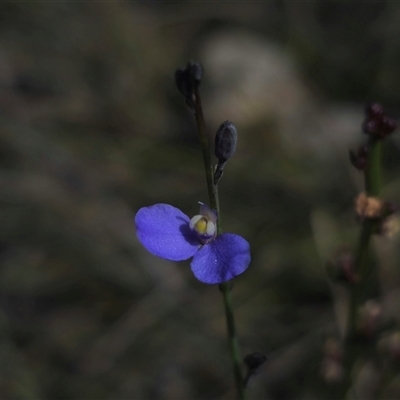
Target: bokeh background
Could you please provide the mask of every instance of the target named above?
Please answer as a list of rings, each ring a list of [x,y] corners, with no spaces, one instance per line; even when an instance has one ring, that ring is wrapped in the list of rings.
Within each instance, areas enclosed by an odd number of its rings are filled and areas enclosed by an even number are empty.
[[[221,295],[216,287],[196,282],[187,262],[175,263],[152,257],[137,242],[132,218],[140,207],[161,202],[175,205],[191,216],[197,213],[198,201],[208,201],[195,123],[174,83],[174,70],[192,60],[201,61],[205,71],[201,92],[211,140],[220,123],[228,119],[234,122],[239,133],[237,154],[229,162],[219,188],[224,231],[243,235],[252,246],[252,262],[248,271],[236,280],[232,291],[242,354],[260,351],[270,359],[249,386],[249,399],[334,399],[336,381],[341,371],[325,369],[326,344],[338,337],[343,326],[345,291],[327,279],[325,264],[339,246],[355,247],[359,226],[354,216],[353,199],[362,188],[362,175],[349,165],[348,151],[366,140],[360,129],[366,101],[378,100],[394,118],[400,115],[400,4],[391,1],[363,2],[272,1],[258,2],[134,2],[2,2],[0,11],[0,399],[234,399],[234,394]],[[398,320],[400,299],[399,240],[395,237],[390,240],[378,237],[373,244],[377,255],[384,319]],[[384,194],[393,201],[400,201],[400,142],[396,134],[385,143]],[[360,398],[371,398],[379,371],[366,362],[364,384],[359,387]],[[394,377],[382,393],[385,398],[400,397],[399,378]]]

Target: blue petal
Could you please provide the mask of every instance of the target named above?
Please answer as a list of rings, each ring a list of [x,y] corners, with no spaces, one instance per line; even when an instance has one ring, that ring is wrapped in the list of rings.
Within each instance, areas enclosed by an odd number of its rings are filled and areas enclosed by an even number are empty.
[[[216,223],[217,219],[217,214],[216,210],[212,209],[205,204],[206,203],[198,202],[200,205],[200,209],[199,214],[204,216],[211,221],[215,223]]]
[[[157,204],[152,206],[141,208],[137,213],[135,217],[136,231],[137,236],[142,245],[151,253],[159,257],[169,260],[178,261],[185,260],[193,256],[197,252],[200,245],[199,240],[189,227],[190,218],[177,208],[167,204]]]
[[[209,284],[219,284],[227,281],[243,273],[248,267],[251,259],[250,252],[250,245],[245,239],[238,235],[226,233],[219,236],[213,241],[203,246],[194,257],[191,263],[191,268],[196,278],[202,282]]]

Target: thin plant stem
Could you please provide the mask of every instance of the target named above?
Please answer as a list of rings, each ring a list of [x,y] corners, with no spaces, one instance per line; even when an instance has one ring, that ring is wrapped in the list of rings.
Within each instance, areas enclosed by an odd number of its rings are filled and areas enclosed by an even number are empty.
[[[213,175],[214,169],[211,161],[209,141],[208,139],[199,91],[197,85],[195,85],[194,93],[195,97],[194,105],[196,122],[198,130],[199,138],[203,157],[210,207],[216,210],[218,215],[217,222],[217,235],[222,233],[218,190],[218,186],[214,184]],[[236,332],[229,282],[224,282],[219,287],[223,295],[223,299],[227,326],[228,338],[233,366],[234,378],[237,390],[239,400],[245,400],[246,396],[243,377],[241,367],[238,342]]]
[[[381,166],[382,140],[371,138],[369,145],[369,152],[367,168],[365,172],[365,189],[368,196],[379,196],[381,188]]]
[[[345,363],[346,373],[346,378],[343,387],[343,398],[352,386],[352,369],[360,353],[361,349],[357,344],[357,333],[358,309],[363,299],[366,280],[371,273],[372,263],[370,259],[370,251],[369,247],[371,238],[375,230],[377,222],[372,219],[364,219],[362,225],[355,255],[355,265],[354,265],[357,281],[351,286],[347,327],[345,339],[345,347],[346,359]],[[369,149],[368,164],[365,173],[365,190],[368,197],[372,196],[376,197],[380,195],[381,185],[381,140],[371,138],[369,144]]]
[[[207,136],[205,122],[202,108],[201,99],[197,85],[195,87],[195,100],[194,104],[195,108],[195,115],[196,121],[202,153],[205,170],[206,180],[208,193],[209,197],[210,207],[213,209],[217,210],[218,215],[217,224],[220,220],[219,209],[219,200],[218,196],[217,187],[213,182],[213,166],[211,161],[209,141]],[[217,225],[217,233],[219,234],[220,225],[221,224]]]
[[[347,338],[350,339],[354,337],[356,329],[357,317],[357,311],[361,298],[365,281],[370,272],[371,263],[369,257],[369,243],[376,226],[376,221],[369,219],[364,219],[361,230],[355,256],[355,271],[358,278],[357,282],[353,285],[350,295],[350,306],[347,333]],[[381,184],[381,140],[371,139],[369,145],[369,150],[368,165],[365,174],[365,189],[367,196],[379,196]]]

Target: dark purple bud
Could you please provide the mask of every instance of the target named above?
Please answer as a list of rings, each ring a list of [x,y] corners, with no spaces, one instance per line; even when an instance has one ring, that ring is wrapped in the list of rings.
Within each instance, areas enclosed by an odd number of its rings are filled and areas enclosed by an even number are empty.
[[[186,103],[193,113],[195,110],[195,91],[196,87],[200,84],[202,77],[203,73],[203,69],[200,63],[194,62],[189,62],[186,67],[176,70],[175,75],[175,79],[176,85],[178,89],[186,99]]]
[[[378,121],[374,120],[368,120],[368,119],[364,121],[362,125],[362,130],[367,134],[371,134],[373,135],[378,134],[380,128],[380,124]]]
[[[195,83],[199,85],[201,82],[203,74],[203,68],[201,64],[197,62],[190,62],[187,67],[187,68],[192,79],[193,79]]]
[[[366,118],[362,124],[362,128],[365,133],[372,136],[376,137],[378,139],[382,139],[392,133],[396,128],[396,124],[395,120],[387,116],[384,111],[382,106],[377,103],[371,103],[366,108]]]
[[[245,375],[244,382],[244,386],[246,387],[250,379],[258,373],[262,365],[267,359],[267,357],[263,354],[258,352],[254,352],[254,353],[247,355],[244,359],[244,363],[246,364],[247,370],[246,377]]]
[[[383,118],[381,125],[381,134],[384,136],[386,136],[392,133],[396,128],[396,121],[392,118],[388,116],[385,115]]]
[[[357,168],[357,156],[355,152],[353,150],[349,150],[349,155],[351,163],[351,164]]]
[[[219,180],[222,176],[224,167],[228,159],[232,157],[236,149],[237,141],[237,131],[234,125],[229,121],[225,121],[219,128],[216,134],[215,139],[215,154],[218,159],[218,163],[215,170],[214,177],[214,184],[217,184]]]
[[[176,70],[175,75],[175,79],[176,85],[178,89],[182,94],[184,97],[188,97],[190,95],[191,91],[191,87],[190,82],[186,68],[180,68]]]
[[[384,113],[383,107],[380,104],[376,103],[369,103],[366,107],[365,112],[367,117],[375,119],[379,119],[383,117]]]
[[[216,134],[215,139],[215,155],[218,159],[220,163],[225,163],[228,159],[232,157],[236,149],[237,141],[237,131],[234,125],[229,121],[225,121],[219,128]]]
[[[369,153],[369,149],[368,145],[361,145],[358,150],[358,156],[361,157],[367,158],[367,157]]]
[[[357,169],[362,171],[365,170],[366,166],[367,166],[366,159],[360,159],[357,155],[353,150],[350,150],[349,153],[350,161],[353,166]]]
[[[367,145],[363,145],[358,149],[357,153],[352,150],[349,151],[350,161],[353,166],[357,169],[363,171],[366,169],[368,161],[368,147]]]

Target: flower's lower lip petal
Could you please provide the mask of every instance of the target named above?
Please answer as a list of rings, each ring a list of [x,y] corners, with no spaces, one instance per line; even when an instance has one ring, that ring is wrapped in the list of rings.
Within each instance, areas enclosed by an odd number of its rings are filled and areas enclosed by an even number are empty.
[[[204,283],[211,284],[219,284],[234,278],[244,272],[248,267],[251,259],[250,252],[250,245],[245,239],[238,235],[226,233],[219,236],[212,242],[203,246],[194,257],[191,263],[191,268],[197,279]]]
[[[139,240],[144,247],[151,253],[162,258],[175,261],[185,260],[191,257],[197,252],[200,245],[197,236],[189,229],[189,217],[177,208],[167,204],[156,204],[152,206],[141,208],[137,213],[135,217],[136,233]]]

